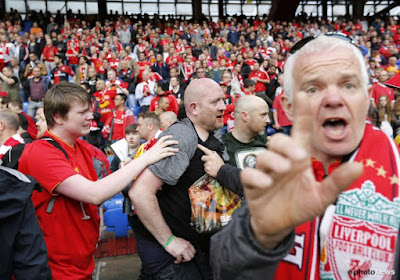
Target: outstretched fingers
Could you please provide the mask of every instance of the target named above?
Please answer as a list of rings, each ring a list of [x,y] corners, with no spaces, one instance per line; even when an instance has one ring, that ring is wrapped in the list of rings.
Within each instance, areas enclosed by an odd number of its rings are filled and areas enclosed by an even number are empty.
[[[309,99],[306,93],[302,91],[298,91],[300,92],[295,93],[293,97],[293,105],[294,115],[293,124],[292,128],[291,135],[296,142],[301,144],[301,145],[308,153],[310,152],[311,142],[312,125],[313,121],[311,112],[311,108],[309,103]]]
[[[345,190],[361,175],[363,171],[363,167],[361,163],[355,162],[343,164],[339,167],[330,175],[323,180],[318,190],[321,204],[321,209],[318,209],[321,214],[328,205],[333,203],[341,192]]]

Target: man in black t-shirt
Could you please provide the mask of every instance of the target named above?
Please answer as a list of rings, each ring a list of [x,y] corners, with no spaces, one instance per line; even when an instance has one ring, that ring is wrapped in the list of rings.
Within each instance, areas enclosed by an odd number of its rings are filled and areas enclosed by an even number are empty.
[[[225,108],[224,95],[218,84],[210,79],[200,79],[192,82],[186,89],[184,101],[187,117],[166,130],[163,134],[172,135],[178,142],[179,151],[176,155],[151,166],[142,172],[129,192],[130,197],[137,213],[137,219],[135,223],[135,235],[139,252],[142,262],[142,269],[141,273],[144,278],[153,277],[164,277],[168,274],[175,279],[179,279],[190,274],[190,279],[204,279],[211,275],[207,254],[209,241],[209,237],[202,237],[190,226],[191,208],[187,189],[199,178],[205,174],[201,157],[205,154],[197,148],[198,143],[212,150],[222,154],[224,147],[213,135],[213,131],[223,126],[223,115]]]

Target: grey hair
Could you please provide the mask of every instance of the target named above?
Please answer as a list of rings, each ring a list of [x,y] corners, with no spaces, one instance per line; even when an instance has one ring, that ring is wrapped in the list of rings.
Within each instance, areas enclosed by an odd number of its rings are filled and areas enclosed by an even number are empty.
[[[299,50],[288,58],[285,66],[284,79],[285,82],[283,86],[286,95],[288,96],[289,102],[292,102],[293,96],[294,87],[293,70],[294,66],[299,59],[300,58],[306,56],[311,56],[317,53],[327,52],[326,53],[332,52],[338,49],[342,49],[346,48],[352,52],[356,58],[360,66],[361,73],[361,83],[364,88],[366,94],[368,95],[368,77],[367,70],[364,58],[360,50],[355,46],[349,43],[344,40],[329,36],[321,35],[316,38],[305,45]]]

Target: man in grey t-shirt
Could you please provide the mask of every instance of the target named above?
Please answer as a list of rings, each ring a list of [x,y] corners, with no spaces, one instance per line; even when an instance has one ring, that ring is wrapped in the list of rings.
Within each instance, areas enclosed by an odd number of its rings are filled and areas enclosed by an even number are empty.
[[[146,277],[164,276],[171,271],[176,280],[190,272],[191,279],[201,279],[204,273],[193,260],[202,238],[190,227],[190,203],[187,190],[192,184],[205,173],[203,164],[200,158],[203,154],[197,147],[198,142],[212,150],[222,152],[224,146],[213,136],[212,131],[223,127],[223,114],[226,107],[224,103],[224,95],[218,84],[210,79],[200,79],[192,82],[185,91],[185,107],[187,118],[171,126],[164,134],[171,134],[178,142],[179,152],[168,160],[153,165],[144,171],[137,179],[129,192],[130,197],[138,215],[136,230],[139,234],[137,237],[139,254],[142,260],[142,275]]]

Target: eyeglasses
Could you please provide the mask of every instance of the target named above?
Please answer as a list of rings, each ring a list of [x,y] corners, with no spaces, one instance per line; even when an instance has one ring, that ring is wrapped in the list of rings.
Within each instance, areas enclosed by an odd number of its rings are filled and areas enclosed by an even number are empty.
[[[332,37],[336,38],[341,39],[353,45],[358,48],[358,47],[352,37],[349,36],[341,32],[326,32],[328,33],[324,34],[325,36]],[[311,36],[303,39],[298,42],[291,48],[290,53],[293,54],[299,50],[305,45],[311,41],[317,38],[319,36]]]

